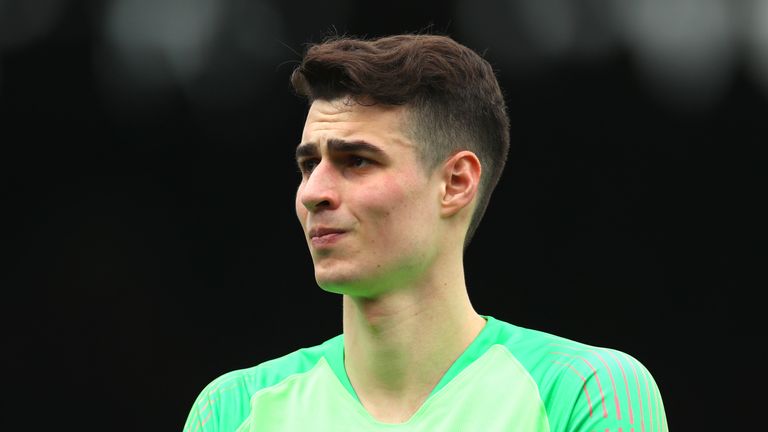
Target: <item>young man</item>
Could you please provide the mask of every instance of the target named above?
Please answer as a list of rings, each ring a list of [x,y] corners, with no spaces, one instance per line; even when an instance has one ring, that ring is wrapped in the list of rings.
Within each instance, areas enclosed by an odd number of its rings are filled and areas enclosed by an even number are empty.
[[[401,35],[371,40],[336,38],[311,46],[292,76],[293,87],[311,103],[296,157],[303,176],[296,195],[296,211],[310,250],[319,287],[343,296],[343,333],[315,347],[302,349],[247,369],[229,372],[211,382],[200,394],[189,414],[184,431],[334,431],[667,431],[663,402],[653,377],[639,362],[623,352],[590,346],[478,314],[471,304],[465,284],[463,253],[483,214],[502,171],[509,147],[508,120],[504,99],[491,66],[474,52],[447,37],[430,35]]]

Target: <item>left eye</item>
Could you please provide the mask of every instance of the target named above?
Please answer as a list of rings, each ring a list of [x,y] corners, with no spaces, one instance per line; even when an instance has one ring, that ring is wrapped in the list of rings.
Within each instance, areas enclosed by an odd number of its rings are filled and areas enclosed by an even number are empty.
[[[355,156],[351,157],[350,156],[349,162],[351,166],[356,167],[361,167],[366,165],[370,163],[367,159],[361,157]]]

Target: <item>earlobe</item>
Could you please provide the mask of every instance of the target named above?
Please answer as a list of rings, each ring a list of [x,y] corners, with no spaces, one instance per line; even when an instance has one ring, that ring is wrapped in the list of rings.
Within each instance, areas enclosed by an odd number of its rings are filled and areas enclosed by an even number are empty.
[[[481,173],[481,165],[479,160],[473,152],[469,151],[461,151],[452,156],[443,166],[444,192],[441,203],[443,216],[452,216],[461,210],[470,206],[478,190]]]

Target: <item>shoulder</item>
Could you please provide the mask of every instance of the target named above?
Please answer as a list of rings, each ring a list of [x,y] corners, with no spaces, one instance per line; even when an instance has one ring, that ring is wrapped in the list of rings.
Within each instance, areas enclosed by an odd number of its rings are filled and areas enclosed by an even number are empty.
[[[545,332],[516,326],[502,322],[499,343],[505,346],[516,360],[520,362],[537,384],[540,396],[546,407],[554,430],[565,425],[572,427],[575,423],[583,424],[601,421],[593,427],[605,427],[624,426],[629,428],[642,423],[666,427],[663,405],[658,387],[651,373],[639,360],[628,353],[618,349],[587,344]]]
[[[614,348],[592,345],[543,331],[518,326],[499,320],[500,331],[496,342],[506,347],[515,358],[519,361],[530,371],[536,370],[561,371],[554,375],[568,375],[567,371],[577,376],[581,375],[585,377],[599,371],[610,373],[625,373],[644,368],[641,362],[626,352]]]
[[[229,371],[217,377],[208,383],[198,395],[191,408],[184,428],[184,432],[227,430],[235,430],[249,414],[251,397],[259,391],[277,385],[289,377],[311,370],[324,355],[329,348],[340,342],[340,335],[319,345],[299,349],[283,356],[260,363],[252,367]]]

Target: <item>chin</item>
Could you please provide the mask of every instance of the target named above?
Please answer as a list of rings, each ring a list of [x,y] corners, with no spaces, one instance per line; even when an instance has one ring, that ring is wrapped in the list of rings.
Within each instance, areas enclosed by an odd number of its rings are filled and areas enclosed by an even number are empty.
[[[385,284],[379,283],[373,280],[351,279],[335,279],[331,280],[318,278],[317,283],[320,288],[329,293],[339,294],[357,298],[374,299],[379,297],[383,294],[390,290]]]
[[[320,288],[327,292],[338,294],[354,296],[372,296],[371,284],[364,281],[358,277],[353,277],[350,275],[339,275],[319,274],[316,271],[316,282]]]
[[[314,273],[317,284],[324,288],[338,285],[342,286],[350,284],[360,279],[359,264],[354,264],[348,260],[336,257],[327,257],[314,260]]]
[[[320,269],[316,269],[315,274],[315,278],[317,283],[323,290],[338,293],[345,293],[354,286],[359,279],[343,272],[335,271],[329,271]]]

